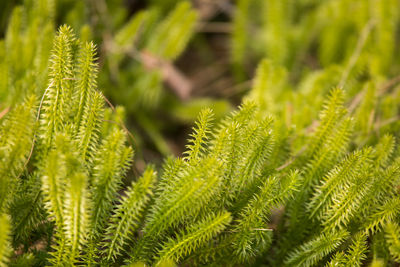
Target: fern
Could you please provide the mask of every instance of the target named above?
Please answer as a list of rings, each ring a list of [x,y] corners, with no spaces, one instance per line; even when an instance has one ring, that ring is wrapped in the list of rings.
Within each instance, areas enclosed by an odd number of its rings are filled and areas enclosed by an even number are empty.
[[[338,232],[329,232],[315,238],[303,245],[298,249],[290,253],[286,261],[285,260],[286,265],[308,266],[315,265],[318,261],[322,259],[339,246],[348,236],[348,232],[344,231]]]
[[[272,1],[249,0],[208,4],[213,7],[211,14],[199,2],[192,6],[188,1],[146,2],[144,9],[132,14],[117,0],[93,3],[49,0],[29,0],[14,9],[0,46],[0,266],[122,266],[325,266],[393,266],[400,261],[399,224],[399,153],[398,88],[399,52],[395,45],[398,40],[399,5],[395,0],[381,1],[348,0],[326,1]],[[175,126],[191,118],[201,109],[185,148],[159,165],[161,158],[147,165],[154,151],[170,155],[172,145],[163,137],[176,135]],[[226,81],[251,79],[248,75],[260,59],[250,91],[214,90]],[[184,96],[186,102],[178,101],[169,69],[189,77],[191,91]],[[220,56],[222,64],[211,64],[210,76],[199,87],[194,72]],[[196,98],[211,92],[199,88],[206,85],[211,88],[213,96],[235,95],[228,101]],[[225,59],[225,45],[217,54],[213,39],[231,44],[231,61]],[[231,102],[240,106],[229,114],[225,114]],[[8,11],[0,8],[0,28]],[[221,26],[225,33],[203,33]],[[54,33],[54,25],[66,22],[74,26],[62,26]],[[137,160],[133,162],[133,149],[127,142],[134,144]],[[174,90],[163,92],[163,83]],[[232,66],[236,77],[227,71]],[[347,16],[352,11],[358,16]]]
[[[366,149],[368,150],[362,151],[357,151],[343,160],[343,162],[329,173],[322,185],[316,189],[316,193],[309,205],[309,207],[314,207],[312,213],[311,211],[311,216],[314,216],[318,211],[322,209],[320,213],[325,214],[329,210],[329,206],[333,205],[333,201],[337,199],[339,194],[343,190],[344,184],[346,187],[350,187],[350,179],[358,179],[354,177],[363,170],[366,166],[370,150]]]
[[[103,98],[101,93],[95,92],[92,97],[90,103],[86,108],[83,115],[82,121],[77,120],[82,123],[81,124],[76,138],[78,142],[78,146],[85,161],[89,161],[89,166],[94,162],[90,162],[90,159],[92,159],[95,152],[96,152],[99,138],[101,122],[103,113]]]
[[[155,205],[150,212],[143,230],[145,234],[135,250],[135,254],[140,258],[144,251],[150,249],[150,244],[154,242],[154,238],[158,236],[171,226],[178,225],[186,216],[195,216],[198,211],[202,208],[217,194],[221,180],[220,173],[220,168],[214,158],[208,158],[200,168],[191,168],[187,170],[182,170],[177,185],[174,189],[171,194],[161,195],[158,201],[159,205]]]
[[[187,145],[188,152],[186,160],[195,162],[199,157],[207,151],[204,145],[207,141],[208,135],[210,135],[210,124],[212,119],[211,117],[212,113],[210,109],[205,109],[199,114],[199,118],[196,122],[196,128],[194,129],[193,140],[190,140],[191,144]]]
[[[345,265],[350,266],[360,266],[362,265],[362,261],[366,259],[367,245],[367,243],[366,236],[362,234],[359,234],[353,238],[355,239],[349,249],[349,253],[346,256],[346,258]]]
[[[122,131],[119,130],[115,130],[104,140],[98,150],[94,159],[94,165],[92,183],[93,185],[91,194],[93,203],[91,228],[96,232],[101,233],[101,230],[104,229],[104,224],[108,216],[109,216],[118,192],[121,187],[122,177],[128,167],[132,154],[132,150],[130,148],[123,146],[126,139]]]
[[[156,175],[155,171],[149,166],[142,175],[144,176],[140,178],[137,183],[132,184],[128,189],[125,196],[121,199],[121,203],[117,206],[115,211],[111,218],[111,226],[106,230],[107,236],[111,241],[105,240],[106,249],[104,253],[106,260],[113,259],[118,255],[125,245],[132,237],[134,232],[138,227],[138,225],[142,211],[149,200],[149,196],[152,192],[152,188],[154,184]]]
[[[79,63],[76,71],[78,76],[76,88],[77,87],[76,93],[77,104],[78,110],[75,118],[77,130],[79,133],[79,129],[82,123],[83,117],[90,111],[88,111],[90,104],[89,99],[95,103],[91,104],[95,107],[96,100],[91,99],[97,99],[93,96],[96,84],[97,72],[97,66],[95,62],[95,58],[96,48],[93,43],[86,43],[83,47],[80,52],[79,59]],[[86,118],[87,121],[91,118]]]
[[[392,256],[398,261],[400,260],[400,250],[399,233],[400,232],[398,224],[393,223],[389,223],[386,227],[386,233],[389,245],[389,250]]]
[[[187,231],[187,233],[181,234],[177,236],[176,240],[171,239],[164,245],[159,253],[159,261],[161,262],[167,259],[172,260],[176,262],[184,256],[188,255],[198,247],[207,242],[211,238],[222,231],[229,224],[231,220],[231,215],[227,212],[215,215],[211,214],[200,223],[191,226]]]
[[[255,255],[254,248],[260,248],[259,255],[270,245],[271,239],[270,231],[273,230],[264,227],[272,210],[285,202],[293,193],[297,189],[298,173],[295,172],[288,175],[288,177],[280,178],[284,181],[278,181],[278,179],[274,177],[268,178],[261,187],[259,191],[243,210],[239,217],[237,225],[235,227],[236,234],[233,243],[235,247],[235,253],[239,258],[240,261],[245,262],[250,261]]]
[[[190,9],[190,4],[184,1],[178,5],[169,15],[165,21],[158,26],[155,30],[154,38],[149,42],[148,47],[149,50],[165,59],[173,60],[178,55],[179,55],[191,36],[197,17],[196,12]]]
[[[67,99],[71,98],[71,88],[73,83],[72,48],[75,36],[74,38],[71,28],[63,25],[54,41],[54,49],[51,60],[52,61],[50,75],[50,81],[48,89],[45,92],[45,98],[43,102],[43,112],[41,115],[41,128],[40,133],[43,140],[43,145],[45,150],[49,150],[54,143],[54,135],[64,130],[64,123],[66,122],[68,115]]]
[[[0,249],[1,253],[0,256],[0,265],[2,266],[6,266],[9,261],[10,251],[10,237],[11,229],[9,217],[5,214],[2,214],[0,218]]]
[[[0,153],[1,157],[0,164],[0,176],[2,177],[0,183],[0,209],[3,210],[9,203],[9,199],[6,198],[7,194],[15,190],[18,178],[22,175],[30,152],[33,140],[33,135],[35,128],[36,97],[32,96],[16,107],[1,124],[0,129]]]
[[[64,196],[67,170],[65,164],[65,155],[57,152],[56,150],[52,150],[48,155],[45,166],[42,169],[41,173],[42,191],[44,195],[45,206],[47,210],[52,217],[58,230],[57,235],[57,244],[55,248],[56,252],[54,256],[54,264],[60,264],[63,262],[65,242],[65,234],[63,230],[65,223],[65,215],[63,211]],[[58,142],[62,143],[63,136],[58,136]]]

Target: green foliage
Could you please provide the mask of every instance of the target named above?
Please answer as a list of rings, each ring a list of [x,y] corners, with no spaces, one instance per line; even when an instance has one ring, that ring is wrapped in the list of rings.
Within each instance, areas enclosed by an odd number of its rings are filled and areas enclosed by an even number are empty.
[[[113,89],[110,93],[113,97],[123,104],[127,104],[130,110],[135,111],[139,108],[153,109],[158,105],[163,94],[162,90],[162,83],[165,75],[162,66],[165,62],[171,62],[177,58],[183,51],[194,32],[194,29],[198,16],[187,1],[181,1],[169,13],[165,18],[161,20],[160,15],[157,9],[149,9],[139,13],[130,19],[128,23],[114,35],[109,46],[112,48],[108,62],[111,74],[115,76],[115,71],[119,68],[124,68],[124,61],[122,56],[132,57],[135,60],[128,65],[128,69],[133,74],[114,77],[118,83],[118,87]],[[136,78],[132,85],[132,77]]]
[[[400,245],[399,234],[400,232],[398,224],[394,223],[388,223],[386,227],[386,232],[388,240],[389,246],[389,250],[392,256],[397,260],[399,260],[400,256]]]
[[[170,261],[183,262],[200,262],[205,256],[195,254],[211,244],[219,246],[218,240],[228,240],[256,246],[259,253],[249,251],[239,262],[249,261],[266,249],[271,237],[259,231],[269,219],[272,209],[284,204],[298,186],[297,172],[279,174],[279,178],[267,177],[263,170],[273,148],[272,119],[268,117],[264,120],[254,104],[247,102],[236,112],[219,123],[213,131],[210,122],[214,112],[205,108],[201,113],[183,159],[171,159],[165,166],[161,180],[157,183],[155,170],[151,167],[120,196],[124,175],[129,168],[132,156],[132,149],[125,145],[127,138],[125,132],[116,126],[106,127],[109,122],[101,119],[109,115],[103,103],[103,95],[96,90],[96,70],[94,46],[90,43],[82,44],[77,40],[69,27],[63,25],[55,36],[49,75],[49,84],[39,104],[37,118],[33,104],[37,100],[32,97],[27,104],[15,107],[6,117],[2,131],[9,127],[18,132],[23,150],[18,168],[23,172],[24,162],[29,161],[30,169],[25,169],[23,175],[18,176],[11,165],[6,165],[4,172],[10,174],[10,180],[17,179],[15,193],[27,188],[30,192],[11,201],[11,206],[23,209],[22,216],[12,212],[15,230],[14,247],[22,243],[26,251],[30,251],[30,237],[34,232],[47,240],[45,260],[50,265],[83,264],[91,265],[119,263],[124,259],[129,262],[141,261],[160,264]],[[16,126],[22,123],[20,117],[31,116],[32,125],[25,132]],[[13,139],[9,137],[4,142],[5,151],[13,151]],[[234,257],[229,259],[220,256],[220,261],[237,260],[233,255],[236,248],[232,244],[227,248]],[[39,262],[43,256],[38,250],[33,255]],[[17,257],[19,262],[29,261],[28,256]],[[239,161],[231,151],[243,156],[243,161]],[[34,202],[26,207],[21,207],[28,199]],[[28,156],[33,141],[33,154]],[[35,117],[40,125],[35,128]],[[256,116],[257,120],[251,121],[251,116]],[[128,247],[134,242],[133,250]]]
[[[287,259],[285,263],[289,266],[309,266],[314,265],[335,249],[348,237],[348,233],[345,231],[341,231],[339,232],[328,232],[316,237],[303,245],[298,249],[289,254]]]
[[[106,249],[104,253],[106,260],[115,259],[123,248],[126,243],[128,243],[138,228],[144,208],[150,199],[149,197],[152,193],[152,187],[154,186],[156,175],[155,171],[150,167],[148,167],[141,178],[139,179],[137,183],[134,183],[127,189],[126,196],[123,196],[120,202],[115,209],[114,213],[111,218],[111,223],[107,230],[107,236],[104,242]]]
[[[256,266],[264,264],[270,266],[394,266],[400,262],[400,165],[398,105],[400,99],[398,78],[392,76],[398,71],[398,40],[399,4],[394,1],[339,0],[335,1],[238,0],[233,16],[231,60],[237,80],[246,78],[250,61],[263,58],[256,71],[253,85],[236,111],[221,117],[229,105],[211,100],[193,99],[183,104],[161,89],[168,81],[165,74],[184,51],[196,30],[204,26],[204,14],[186,1],[149,2],[147,7],[129,17],[120,6],[120,1],[93,1],[93,8],[85,2],[28,0],[12,12],[4,40],[0,40],[0,265],[21,266],[122,266]],[[184,152],[168,157],[162,166],[144,164],[141,158],[133,165],[133,148],[126,143],[141,136],[130,134],[124,123],[125,115],[134,120],[145,134],[149,135],[158,150],[168,155],[168,145],[160,133],[155,113],[166,109],[187,120],[204,103],[222,108],[220,113],[205,107],[200,111]],[[83,27],[79,39],[71,26],[62,26],[54,33],[55,21],[67,21],[79,28],[85,21],[84,8],[97,19]],[[105,95],[128,108],[114,107]],[[90,39],[103,41],[98,50]],[[64,8],[65,16],[57,15],[57,10]],[[358,12],[357,16],[348,16],[349,10]],[[135,151],[140,153],[142,146],[135,144]],[[194,43],[200,46],[203,39]]]
[[[1,250],[0,259],[0,265],[2,266],[6,266],[9,260],[10,249],[10,245],[9,241],[10,237],[10,224],[8,216],[6,214],[2,214],[0,218],[0,252]]]
[[[190,254],[194,251],[199,247],[204,244],[208,241],[214,236],[221,232],[231,221],[231,217],[229,212],[225,212],[217,215],[209,214],[204,220],[197,224],[191,226],[187,229],[187,233],[178,234],[176,240],[171,239],[163,246],[159,253],[160,260],[158,261],[162,262],[168,259],[178,262],[183,257]]]
[[[10,191],[12,192],[16,185],[15,177],[21,176],[22,173],[25,167],[25,159],[27,158],[33,142],[33,134],[35,126],[35,108],[36,100],[35,96],[31,96],[22,103],[16,106],[14,110],[11,111],[9,116],[2,121],[1,126],[0,152],[1,156],[0,165],[0,172],[2,178],[0,182],[0,209],[3,210],[7,205],[10,199],[5,198]]]

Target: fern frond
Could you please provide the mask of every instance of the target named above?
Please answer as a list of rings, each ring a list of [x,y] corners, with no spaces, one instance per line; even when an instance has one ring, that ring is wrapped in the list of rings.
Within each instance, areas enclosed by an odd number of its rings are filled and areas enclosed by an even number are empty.
[[[386,201],[375,210],[372,213],[367,219],[363,225],[366,232],[370,231],[373,233],[379,230],[383,227],[388,223],[393,222],[396,217],[400,214],[400,198],[398,197],[393,197],[393,198]]]
[[[249,125],[249,130],[246,129],[241,137],[243,141],[243,149],[241,155],[243,157],[241,161],[238,165],[234,177],[230,177],[231,189],[227,189],[232,191],[233,199],[239,199],[239,194],[245,192],[257,184],[265,164],[273,149],[275,142],[272,130],[272,117],[268,117],[256,125]]]
[[[274,114],[278,108],[275,103],[278,96],[277,92],[282,91],[285,85],[287,77],[286,69],[278,65],[273,64],[272,60],[264,59],[258,65],[253,85],[248,98],[255,102],[258,106],[260,110]]]
[[[181,222],[186,218],[192,216],[196,216],[201,209],[205,207],[220,190],[220,186],[222,181],[221,174],[221,164],[213,158],[206,158],[200,164],[183,169],[179,174],[179,182],[175,184],[173,190],[168,190],[169,194],[162,194],[155,202],[159,205],[154,205],[150,211],[143,230],[144,235],[137,245],[134,250],[133,260],[147,260],[152,253],[144,252],[155,248],[151,245],[158,236],[172,225],[176,225]]]
[[[188,262],[194,265],[203,265],[208,264],[216,266],[225,264],[226,263],[232,263],[232,257],[233,253],[232,246],[232,236],[229,232],[229,230],[226,230],[215,237],[201,247],[200,247],[187,258],[184,262]],[[231,255],[228,257],[225,255]]]
[[[326,213],[322,216],[323,225],[328,228],[338,227],[342,227],[348,224],[351,219],[356,215],[356,213],[360,208],[360,206],[371,187],[372,186],[371,179],[368,173],[370,167],[368,165],[365,170],[363,170],[358,174],[354,177],[351,178],[352,182],[349,186],[345,185],[341,186],[341,190],[334,195],[332,199],[332,204],[328,208]]]
[[[271,208],[275,206],[274,200],[275,201],[274,195],[278,193],[278,182],[276,177],[269,177],[260,188],[260,192],[252,199],[239,216],[237,223],[235,226],[235,240],[233,241],[234,253],[239,258],[238,262],[247,262],[259,253],[255,249],[259,247],[266,248],[272,241],[271,233],[272,229],[268,229],[267,222],[268,224],[268,216],[271,212]]]
[[[388,223],[385,230],[386,230],[386,236],[391,256],[397,261],[395,262],[400,262],[400,228],[398,224],[396,223]]]
[[[312,155],[322,146],[326,139],[332,132],[336,124],[339,120],[345,113],[343,105],[344,99],[344,93],[342,89],[335,89],[330,92],[330,95],[328,99],[324,104],[322,112],[320,114],[320,122],[319,126],[315,132],[313,136],[313,140],[310,145],[308,149],[308,154]]]
[[[325,143],[321,145],[320,149],[312,156],[312,159],[308,162],[304,171],[305,183],[308,186],[318,183],[324,173],[334,166],[334,165],[343,155],[347,149],[350,140],[350,136],[353,128],[353,121],[350,117],[340,122],[336,125],[336,129],[331,132],[326,138]]]
[[[16,191],[15,192],[15,196],[10,204],[9,211],[12,219],[13,237],[13,246],[16,247],[28,241],[36,230],[37,230],[42,222],[46,220],[46,213],[43,204],[43,195],[41,192],[41,184],[40,177],[37,172],[35,172],[19,183]]]
[[[326,175],[322,184],[316,188],[315,193],[308,206],[310,213],[310,217],[316,216],[320,218],[328,211],[328,207],[332,205],[332,203],[336,196],[338,192],[342,191],[343,185],[350,186],[349,181],[351,180],[366,167],[366,161],[372,151],[367,149],[362,151],[356,151],[350,155],[345,158],[340,164],[333,169]]]
[[[52,263],[58,265],[63,263],[66,257],[65,252],[66,239],[64,230],[65,222],[64,205],[66,181],[67,177],[67,172],[64,153],[61,153],[55,149],[52,149],[48,154],[45,163],[40,172],[42,185],[42,190],[44,197],[44,203],[51,219],[55,222],[56,230],[56,242],[53,248],[55,251],[51,260]],[[64,145],[64,137],[60,135],[56,137],[56,147],[59,147],[60,151],[65,151],[60,146]]]
[[[227,167],[226,174],[227,177],[231,177],[234,169],[237,164],[238,160],[237,154],[243,149],[243,145],[240,138],[240,132],[239,132],[241,128],[246,128],[249,123],[251,119],[256,113],[257,109],[255,104],[251,101],[245,101],[239,108],[239,110],[232,112],[230,116],[220,122],[217,129],[213,134],[213,138],[211,140],[211,152],[217,157],[221,159],[219,160],[225,161]]]
[[[40,124],[41,125],[40,136],[45,150],[47,150],[52,146],[54,137],[58,133],[64,129],[66,121],[70,111],[68,107],[71,104],[68,104],[72,96],[73,74],[73,57],[72,46],[75,38],[70,27],[66,26],[62,26],[54,40],[54,46],[51,58],[50,77],[49,85],[45,93]]]
[[[56,223],[56,224],[60,231],[63,228],[64,222],[63,206],[66,178],[67,172],[65,164],[65,155],[55,150],[51,150],[49,154],[45,166],[41,170],[41,174],[42,190],[44,194],[45,202],[45,206],[51,216]],[[63,136],[58,136],[56,142],[63,142]]]
[[[11,199],[6,196],[14,191],[17,181],[17,180],[24,170],[26,161],[31,149],[33,140],[33,133],[35,129],[36,98],[32,95],[22,103],[14,108],[1,123],[0,128],[0,210],[3,210],[7,205]]]
[[[11,232],[11,227],[9,217],[5,214],[1,214],[0,219],[0,266],[7,266],[11,252],[10,236]]]
[[[132,184],[128,189],[125,196],[123,196],[110,220],[110,225],[106,231],[106,239],[104,242],[106,249],[102,252],[104,255],[106,260],[114,260],[120,254],[125,244],[132,239],[134,232],[139,225],[140,219],[142,216],[143,210],[150,199],[156,178],[156,173],[150,165],[144,172],[142,177],[137,182]]]
[[[395,139],[392,135],[388,134],[386,134],[379,139],[379,143],[375,146],[374,151],[375,149],[374,154],[375,154],[376,160],[375,160],[378,165],[379,166],[386,167],[390,160],[393,155],[396,145]]]
[[[89,219],[89,212],[90,206],[87,185],[88,179],[76,155],[71,153],[66,158],[66,163],[68,175],[65,188],[64,207],[64,229],[66,237],[68,241],[68,257],[70,263],[76,263],[79,257],[81,248],[85,245],[87,238]]]
[[[235,198],[235,194],[239,186],[244,164],[241,160],[242,155],[249,157],[249,155],[252,151],[252,148],[245,141],[251,142],[253,137],[252,133],[257,129],[253,123],[251,127],[249,126],[251,120],[257,113],[256,105],[251,101],[245,101],[239,108],[239,110],[232,113],[218,125],[219,127],[215,132],[210,145],[210,152],[222,162],[224,163],[224,183],[223,187],[224,195],[221,199],[223,206],[226,201],[230,206]],[[262,138],[260,133],[258,141]],[[270,136],[268,132],[267,133],[269,139]]]
[[[254,101],[244,100],[242,104],[239,107],[237,111],[233,111],[226,121],[230,122],[231,121],[235,121],[239,123],[244,126],[251,122],[251,120],[255,115],[257,111],[259,111],[258,107]]]
[[[159,257],[158,261],[161,262],[167,259],[172,261],[178,262],[184,257],[194,252],[199,247],[203,245],[213,237],[225,229],[227,225],[231,222],[232,218],[230,213],[225,211],[217,214],[210,214],[204,219],[200,222],[196,224],[192,225],[184,232],[183,231],[177,235],[176,239],[171,239],[163,245],[161,250],[159,252]]]
[[[118,193],[122,185],[122,180],[131,162],[133,153],[131,148],[125,146],[126,136],[122,131],[116,128],[112,128],[110,134],[104,139],[93,157],[93,166],[91,179],[90,183],[91,187],[91,200],[92,204],[90,221],[89,226],[89,236],[88,244],[86,248],[86,259],[88,264],[92,265],[96,265],[97,254],[98,250],[96,248],[106,227],[106,223],[111,213],[113,207],[116,202]]]
[[[161,175],[160,180],[157,187],[156,196],[157,196],[155,204],[157,206],[162,203],[163,196],[171,194],[176,188],[177,184],[180,180],[179,174],[182,170],[187,164],[185,160],[181,158],[177,158],[169,157],[163,165],[162,169],[163,171]]]
[[[349,233],[344,230],[340,230],[342,231],[338,231],[323,233],[319,236],[306,243],[299,248],[290,253],[285,262],[286,266],[312,266],[318,263],[322,259],[337,248],[341,243],[349,237]]]
[[[100,132],[104,110],[104,101],[101,93],[97,92],[93,92],[89,102],[85,107],[83,116],[80,121],[79,130],[76,138],[81,155],[84,161],[88,163],[88,167],[93,164],[92,160],[97,148],[100,135]]]
[[[235,226],[235,239],[233,240],[234,254],[239,257],[239,262],[247,262],[255,256],[267,248],[269,244],[272,240],[271,236],[272,230],[267,228],[268,218],[273,208],[284,203],[287,198],[291,196],[298,186],[298,172],[293,172],[284,177],[282,177],[280,182],[277,177],[270,177],[260,186],[260,190],[240,213]]]
[[[345,266],[353,266],[357,267],[362,266],[362,262],[367,258],[366,254],[368,249],[367,246],[367,237],[364,233],[360,233],[355,236],[353,241],[348,250],[345,257]]]
[[[293,200],[288,203],[288,215],[290,219],[290,229],[286,236],[292,240],[299,240],[305,237],[306,229],[311,225],[303,223],[309,215],[306,212],[306,205],[312,193],[312,186],[319,183],[324,174],[331,169],[346,151],[349,141],[352,128],[352,119],[348,118],[343,119],[345,112],[343,105],[343,93],[340,89],[336,89],[331,92],[331,96],[325,104],[323,109],[320,113],[320,123],[308,144],[305,158],[298,158],[298,167],[303,169],[302,178],[303,188],[295,196]]]
[[[344,252],[342,251],[336,253],[335,254],[332,258],[325,266],[328,267],[344,267],[345,265],[346,256]]]
[[[96,85],[97,71],[98,66],[95,62],[96,58],[96,47],[92,42],[88,43],[85,43],[80,50],[79,55],[77,67],[76,71],[77,75],[75,94],[77,109],[76,115],[74,121],[75,122],[77,131],[81,131],[81,122],[84,118],[85,114],[85,110],[88,110],[92,102],[92,106],[95,106],[94,102],[97,100],[92,100],[99,96],[94,95]]]
[[[253,138],[253,140],[247,145],[251,145],[252,152],[249,156],[245,158],[246,161],[244,165],[243,174],[243,180],[250,178],[256,174],[260,173],[263,165],[273,149],[274,141],[272,133],[272,123],[273,121],[271,117],[268,117],[261,122],[260,123],[258,133],[254,134],[253,136],[249,135],[248,137],[249,139]],[[251,184],[251,179],[247,181]]]
[[[206,153],[206,148],[205,146],[211,133],[210,128],[213,115],[211,109],[203,109],[200,113],[198,118],[196,122],[196,127],[192,130],[195,132],[191,135],[192,139],[188,142],[191,143],[187,145],[187,149],[185,159],[190,162],[196,162],[200,158]]]
[[[140,34],[140,32],[141,28],[148,18],[148,12],[144,11],[140,12],[139,12],[128,21],[116,34],[114,39],[116,44],[123,49],[130,48],[128,47],[132,46]]]
[[[168,227],[170,225],[175,224],[185,216],[194,215],[204,205],[218,192],[219,188],[221,170],[220,165],[214,158],[207,158],[202,162],[202,166],[190,167],[190,170],[183,170],[180,174],[180,180],[175,189],[171,194],[162,196],[164,201],[160,206],[154,208],[154,214],[152,214],[144,230],[149,233],[157,233]]]
[[[189,2],[184,1],[179,3],[175,8],[161,24],[155,30],[153,37],[150,41],[147,48],[156,55],[168,60],[174,60],[182,51],[186,45],[193,33],[196,21],[198,16],[195,10],[192,9]]]
[[[382,202],[397,194],[395,188],[399,184],[400,180],[399,178],[400,166],[398,161],[396,161],[392,164],[387,166],[383,169],[379,169],[373,173],[373,186],[370,192],[365,201],[367,203],[369,203],[365,205],[381,206]],[[375,161],[377,164],[382,163],[378,157]]]
[[[131,147],[125,147],[126,137],[124,133],[120,130],[114,129],[107,138],[103,140],[94,158],[94,166],[92,174],[92,188],[91,192],[92,200],[92,205],[91,228],[95,236],[99,234],[104,227],[105,222],[110,215],[113,205],[117,199],[117,194],[121,187],[122,179],[131,161],[133,153]]]

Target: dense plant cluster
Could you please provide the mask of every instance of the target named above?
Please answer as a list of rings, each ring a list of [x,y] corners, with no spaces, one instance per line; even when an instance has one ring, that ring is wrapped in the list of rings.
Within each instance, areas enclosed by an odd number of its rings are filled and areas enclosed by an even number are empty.
[[[171,97],[163,94],[164,71],[184,50],[195,30],[199,15],[188,1],[165,1],[156,8],[158,1],[150,1],[149,8],[135,14],[123,25],[118,21],[108,27],[102,53],[91,40],[91,28],[83,26],[78,38],[71,26],[61,25],[55,33],[56,5],[66,1],[28,0],[13,10],[4,39],[0,43],[0,266],[176,266],[377,266],[394,265],[400,262],[400,181],[399,116],[400,90],[398,72],[400,5],[394,1],[338,0],[334,1],[238,0],[233,18],[231,57],[233,74],[239,80],[247,75],[246,65],[256,58],[263,58],[257,67],[251,87],[237,109],[224,116],[207,107],[200,111],[184,152],[179,156],[168,155],[161,166],[147,164],[138,172],[133,159],[134,149],[143,149],[138,136],[130,133],[123,120],[131,114],[150,130],[154,129],[150,119],[154,111]],[[154,130],[152,140],[161,153],[169,154],[159,130]],[[71,8],[78,18],[83,2]],[[265,34],[257,35],[252,42],[247,29]],[[107,97],[128,108],[114,107]],[[358,10],[358,16],[348,17],[348,10]],[[99,3],[102,16],[108,15]]]

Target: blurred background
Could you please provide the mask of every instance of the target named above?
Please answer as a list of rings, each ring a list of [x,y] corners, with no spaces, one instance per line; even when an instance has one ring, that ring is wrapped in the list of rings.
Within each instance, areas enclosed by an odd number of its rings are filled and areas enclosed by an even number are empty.
[[[331,88],[339,86],[345,89],[349,108],[354,116],[363,116],[356,128],[358,133],[356,143],[372,142],[367,136],[380,134],[382,128],[386,133],[399,131],[399,77],[400,1],[395,0],[153,0],[1,0],[0,7],[0,109],[21,101],[31,90],[41,96],[46,87],[48,58],[52,45],[51,40],[58,26],[67,23],[83,41],[93,40],[98,48],[99,77],[98,88],[103,91],[116,110],[109,110],[109,120],[123,121],[131,133],[139,170],[147,161],[160,162],[165,155],[181,155],[195,118],[203,107],[212,107],[217,120],[239,105],[243,99],[251,99],[257,102],[262,110],[276,118],[275,126],[282,134],[281,139],[287,141],[287,135],[294,134],[296,140],[288,140],[294,149],[311,128],[325,97]],[[9,65],[13,57],[20,58],[20,65]],[[37,67],[35,73],[27,70],[31,63]]]

